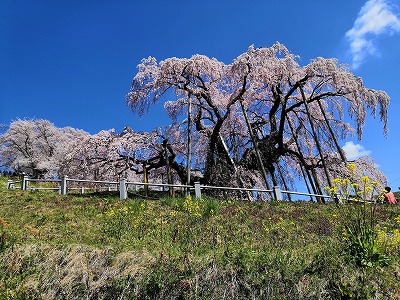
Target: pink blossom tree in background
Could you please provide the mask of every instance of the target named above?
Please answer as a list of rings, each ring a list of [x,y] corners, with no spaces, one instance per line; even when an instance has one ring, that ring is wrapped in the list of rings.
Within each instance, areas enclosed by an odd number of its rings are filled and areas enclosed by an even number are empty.
[[[126,172],[137,165],[132,163],[138,157],[143,158],[150,155],[151,151],[148,145],[152,143],[152,134],[144,133],[134,135],[130,128],[126,128],[119,134],[112,130],[103,130],[96,134],[87,136],[82,139],[76,140],[72,151],[68,153],[60,171],[61,173],[70,177],[81,179],[106,180],[115,180],[121,177],[125,177],[133,180],[137,178]]]
[[[174,178],[180,178],[183,183],[185,179],[185,170],[183,166],[177,162],[176,158],[180,156],[181,148],[179,141],[174,138],[179,131],[169,129],[157,128],[152,133],[144,132],[135,132],[129,127],[125,127],[121,133],[116,133],[115,130],[104,130],[94,135],[90,135],[86,136],[82,139],[76,139],[71,152],[67,154],[59,172],[72,178],[100,180],[115,180],[122,177],[132,181],[144,181],[167,182],[172,183]],[[166,140],[165,136],[169,136],[169,141]]]
[[[274,185],[287,185],[287,174],[296,174],[304,178],[311,192],[321,193],[323,184],[331,185],[331,179],[337,164],[346,163],[346,159],[338,143],[355,133],[360,140],[368,110],[374,117],[377,112],[386,134],[387,112],[390,99],[386,93],[365,87],[361,80],[334,59],[317,58],[303,67],[298,64],[298,58],[279,42],[270,47],[260,48],[251,47],[228,65],[203,55],[195,55],[188,59],[170,58],[158,63],[154,57],[143,59],[133,80],[131,91],[127,96],[127,103],[135,113],[144,114],[152,103],[156,102],[160,97],[174,95],[174,99],[165,103],[166,112],[176,121],[180,119],[182,135],[189,131],[194,136],[193,140],[202,140],[202,145],[192,153],[196,156],[202,156],[202,182],[219,185],[254,186],[258,181],[267,187]],[[332,155],[339,159],[331,160]],[[188,114],[189,104],[192,108]]]
[[[8,128],[4,133],[0,135],[0,155],[1,165],[14,170],[19,173],[24,172],[35,178],[51,178],[56,177],[65,157],[71,150],[72,142],[76,139],[87,135],[86,132],[68,127],[64,128],[56,128],[50,121],[39,119],[22,120],[18,119],[10,124]]]

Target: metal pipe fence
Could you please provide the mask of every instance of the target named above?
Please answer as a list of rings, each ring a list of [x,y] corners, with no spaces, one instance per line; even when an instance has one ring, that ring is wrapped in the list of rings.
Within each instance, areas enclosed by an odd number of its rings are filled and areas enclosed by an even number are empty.
[[[67,195],[69,191],[78,190],[83,194],[87,190],[99,190],[93,187],[97,185],[107,185],[106,190],[111,191],[119,191],[120,200],[128,199],[128,189],[133,186],[136,191],[138,186],[147,187],[159,187],[173,189],[180,189],[190,191],[194,191],[195,198],[202,198],[202,191],[210,190],[225,191],[244,192],[258,194],[268,193],[273,196],[271,198],[279,201],[285,200],[283,198],[283,194],[303,196],[312,198],[313,197],[318,197],[330,200],[332,196],[281,190],[279,186],[275,186],[271,189],[242,188],[236,187],[227,187],[203,185],[196,181],[194,185],[174,184],[156,183],[130,182],[123,178],[118,181],[88,180],[84,179],[75,179],[65,176],[60,179],[51,180],[49,179],[32,179],[25,175],[22,180],[14,181],[8,179],[7,189],[14,189],[18,184],[21,190],[58,190],[61,195]],[[58,187],[36,187],[36,186],[29,188],[29,182],[36,183],[46,182],[57,183]],[[89,187],[80,185],[78,184],[86,183],[93,186]],[[109,186],[115,186],[112,188]]]

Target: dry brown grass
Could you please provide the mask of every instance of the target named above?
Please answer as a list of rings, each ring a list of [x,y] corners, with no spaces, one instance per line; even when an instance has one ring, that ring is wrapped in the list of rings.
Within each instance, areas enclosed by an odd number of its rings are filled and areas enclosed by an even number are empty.
[[[7,272],[10,276],[18,274],[24,274],[24,279],[18,289],[19,294],[35,296],[39,299],[101,299],[106,290],[112,286],[112,282],[128,277],[141,277],[148,271],[148,267],[155,263],[155,258],[148,253],[141,251],[133,251],[121,253],[115,256],[111,248],[97,249],[80,245],[61,247],[54,247],[44,244],[31,244],[16,248],[2,257],[7,261]]]
[[[30,225],[27,225],[23,227],[28,231],[35,237],[40,237],[40,235],[41,231],[37,228],[34,228],[36,227]]]
[[[9,224],[5,218],[1,217],[0,218],[0,226],[3,227],[8,227],[9,225]]]

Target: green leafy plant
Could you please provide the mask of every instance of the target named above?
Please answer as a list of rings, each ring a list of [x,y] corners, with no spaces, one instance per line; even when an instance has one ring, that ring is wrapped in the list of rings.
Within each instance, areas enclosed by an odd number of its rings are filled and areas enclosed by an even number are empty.
[[[346,216],[343,228],[342,237],[344,244],[344,254],[347,259],[354,262],[357,266],[384,266],[389,264],[389,257],[383,253],[378,244],[377,222],[375,213],[378,200],[382,195],[379,182],[371,182],[369,176],[362,176],[360,184],[354,180],[356,168],[355,164],[349,164],[348,167],[350,175],[349,178],[337,178],[333,180],[333,187],[325,188],[333,196],[338,198],[340,203],[346,206]]]

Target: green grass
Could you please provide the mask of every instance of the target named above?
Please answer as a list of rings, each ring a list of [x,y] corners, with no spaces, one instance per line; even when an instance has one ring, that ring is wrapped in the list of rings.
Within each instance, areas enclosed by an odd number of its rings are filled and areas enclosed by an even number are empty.
[[[0,299],[400,299],[400,286],[398,282],[400,274],[400,206],[379,205],[376,210],[377,224],[377,251],[389,259],[386,265],[359,266],[348,258],[346,239],[343,235],[343,227],[349,220],[345,205],[323,205],[307,202],[275,202],[267,203],[213,199],[169,198],[154,200],[132,199],[121,201],[116,193],[99,193],[63,196],[47,191],[24,192],[17,190],[6,190],[6,178],[0,178]]]

